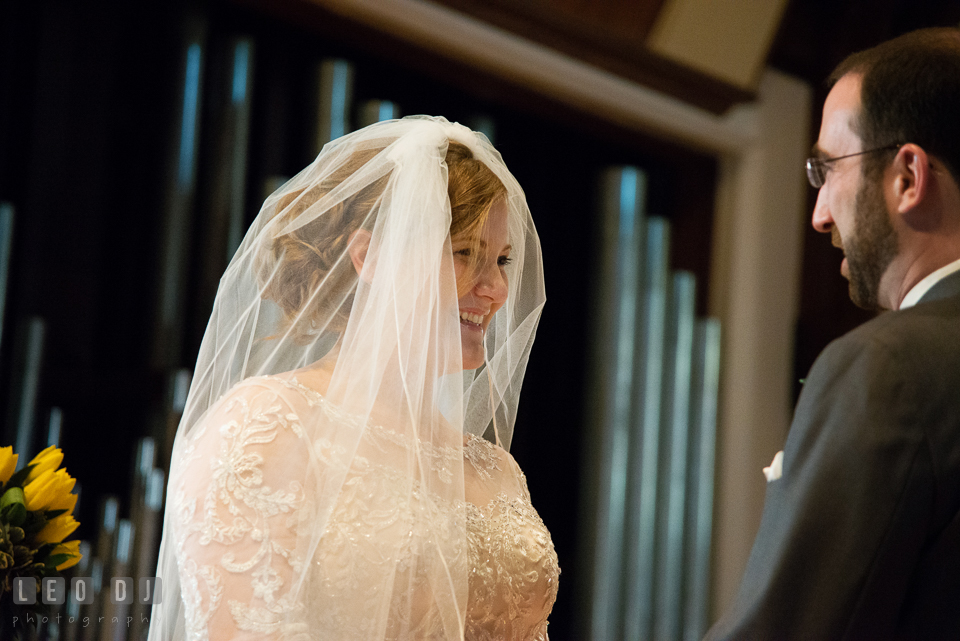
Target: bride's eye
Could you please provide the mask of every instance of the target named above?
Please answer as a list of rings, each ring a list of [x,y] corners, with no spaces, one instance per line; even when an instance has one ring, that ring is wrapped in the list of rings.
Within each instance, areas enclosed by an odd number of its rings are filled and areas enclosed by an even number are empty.
[[[508,265],[513,262],[513,259],[508,256],[504,255],[503,255],[499,257],[497,262],[499,266],[504,266]]]
[[[455,256],[460,256],[468,258],[472,255],[472,248],[464,248],[453,252]]]

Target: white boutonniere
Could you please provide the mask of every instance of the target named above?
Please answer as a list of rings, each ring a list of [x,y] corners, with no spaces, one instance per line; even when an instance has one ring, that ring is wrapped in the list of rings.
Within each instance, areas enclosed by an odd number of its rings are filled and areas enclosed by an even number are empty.
[[[777,452],[770,466],[762,468],[768,483],[778,479],[782,476],[783,454],[783,450]]]

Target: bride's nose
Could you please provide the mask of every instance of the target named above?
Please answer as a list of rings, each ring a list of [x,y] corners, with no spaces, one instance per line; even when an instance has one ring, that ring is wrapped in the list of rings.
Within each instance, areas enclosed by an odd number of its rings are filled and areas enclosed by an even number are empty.
[[[474,287],[476,294],[488,299],[497,304],[502,304],[506,299],[508,289],[506,275],[496,259],[494,260],[487,260],[478,266],[478,272]]]

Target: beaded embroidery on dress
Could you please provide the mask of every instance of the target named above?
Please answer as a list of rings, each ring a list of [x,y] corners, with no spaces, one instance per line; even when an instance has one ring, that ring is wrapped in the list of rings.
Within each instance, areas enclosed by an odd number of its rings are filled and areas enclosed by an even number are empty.
[[[192,457],[212,455],[209,466],[188,466],[189,473],[176,483],[176,523],[187,614],[187,638],[198,641],[218,638],[214,632],[245,632],[272,639],[366,639],[378,633],[379,615],[358,616],[358,607],[383,574],[379,563],[395,563],[394,612],[415,612],[413,619],[401,620],[389,615],[386,639],[427,639],[442,635],[443,618],[430,611],[430,598],[420,610],[408,602],[431,587],[420,583],[417,570],[419,550],[412,546],[384,556],[372,545],[378,531],[428,528],[441,535],[455,536],[465,513],[466,547],[459,556],[470,574],[464,639],[472,640],[547,640],[547,618],[555,601],[560,570],[550,535],[532,505],[524,475],[508,453],[485,440],[468,434],[463,447],[466,505],[448,504],[422,495],[415,502],[404,502],[403,477],[379,456],[396,447],[411,447],[402,437],[381,426],[366,430],[360,447],[376,456],[354,456],[345,476],[344,488],[310,563],[314,564],[301,598],[293,599],[291,581],[304,562],[294,548],[299,523],[310,510],[301,485],[288,479],[300,463],[295,452],[311,446],[326,466],[342,467],[347,458],[319,434],[306,434],[300,416],[321,414],[329,421],[359,429],[353,420],[314,391],[293,380],[265,377],[246,381],[214,408],[209,421],[194,433],[188,448]],[[450,469],[452,448],[432,452],[438,469]]]

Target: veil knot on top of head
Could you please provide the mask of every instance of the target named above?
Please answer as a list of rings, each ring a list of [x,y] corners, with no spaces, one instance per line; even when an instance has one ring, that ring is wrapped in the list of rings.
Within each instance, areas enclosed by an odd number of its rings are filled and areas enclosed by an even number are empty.
[[[478,139],[481,135],[458,123],[451,123],[444,119],[416,116],[404,120],[409,120],[411,125],[410,131],[396,140],[390,147],[389,158],[401,162],[412,155],[417,156],[427,150],[440,150],[445,152],[448,141],[454,141],[466,146],[475,155],[479,152]]]

